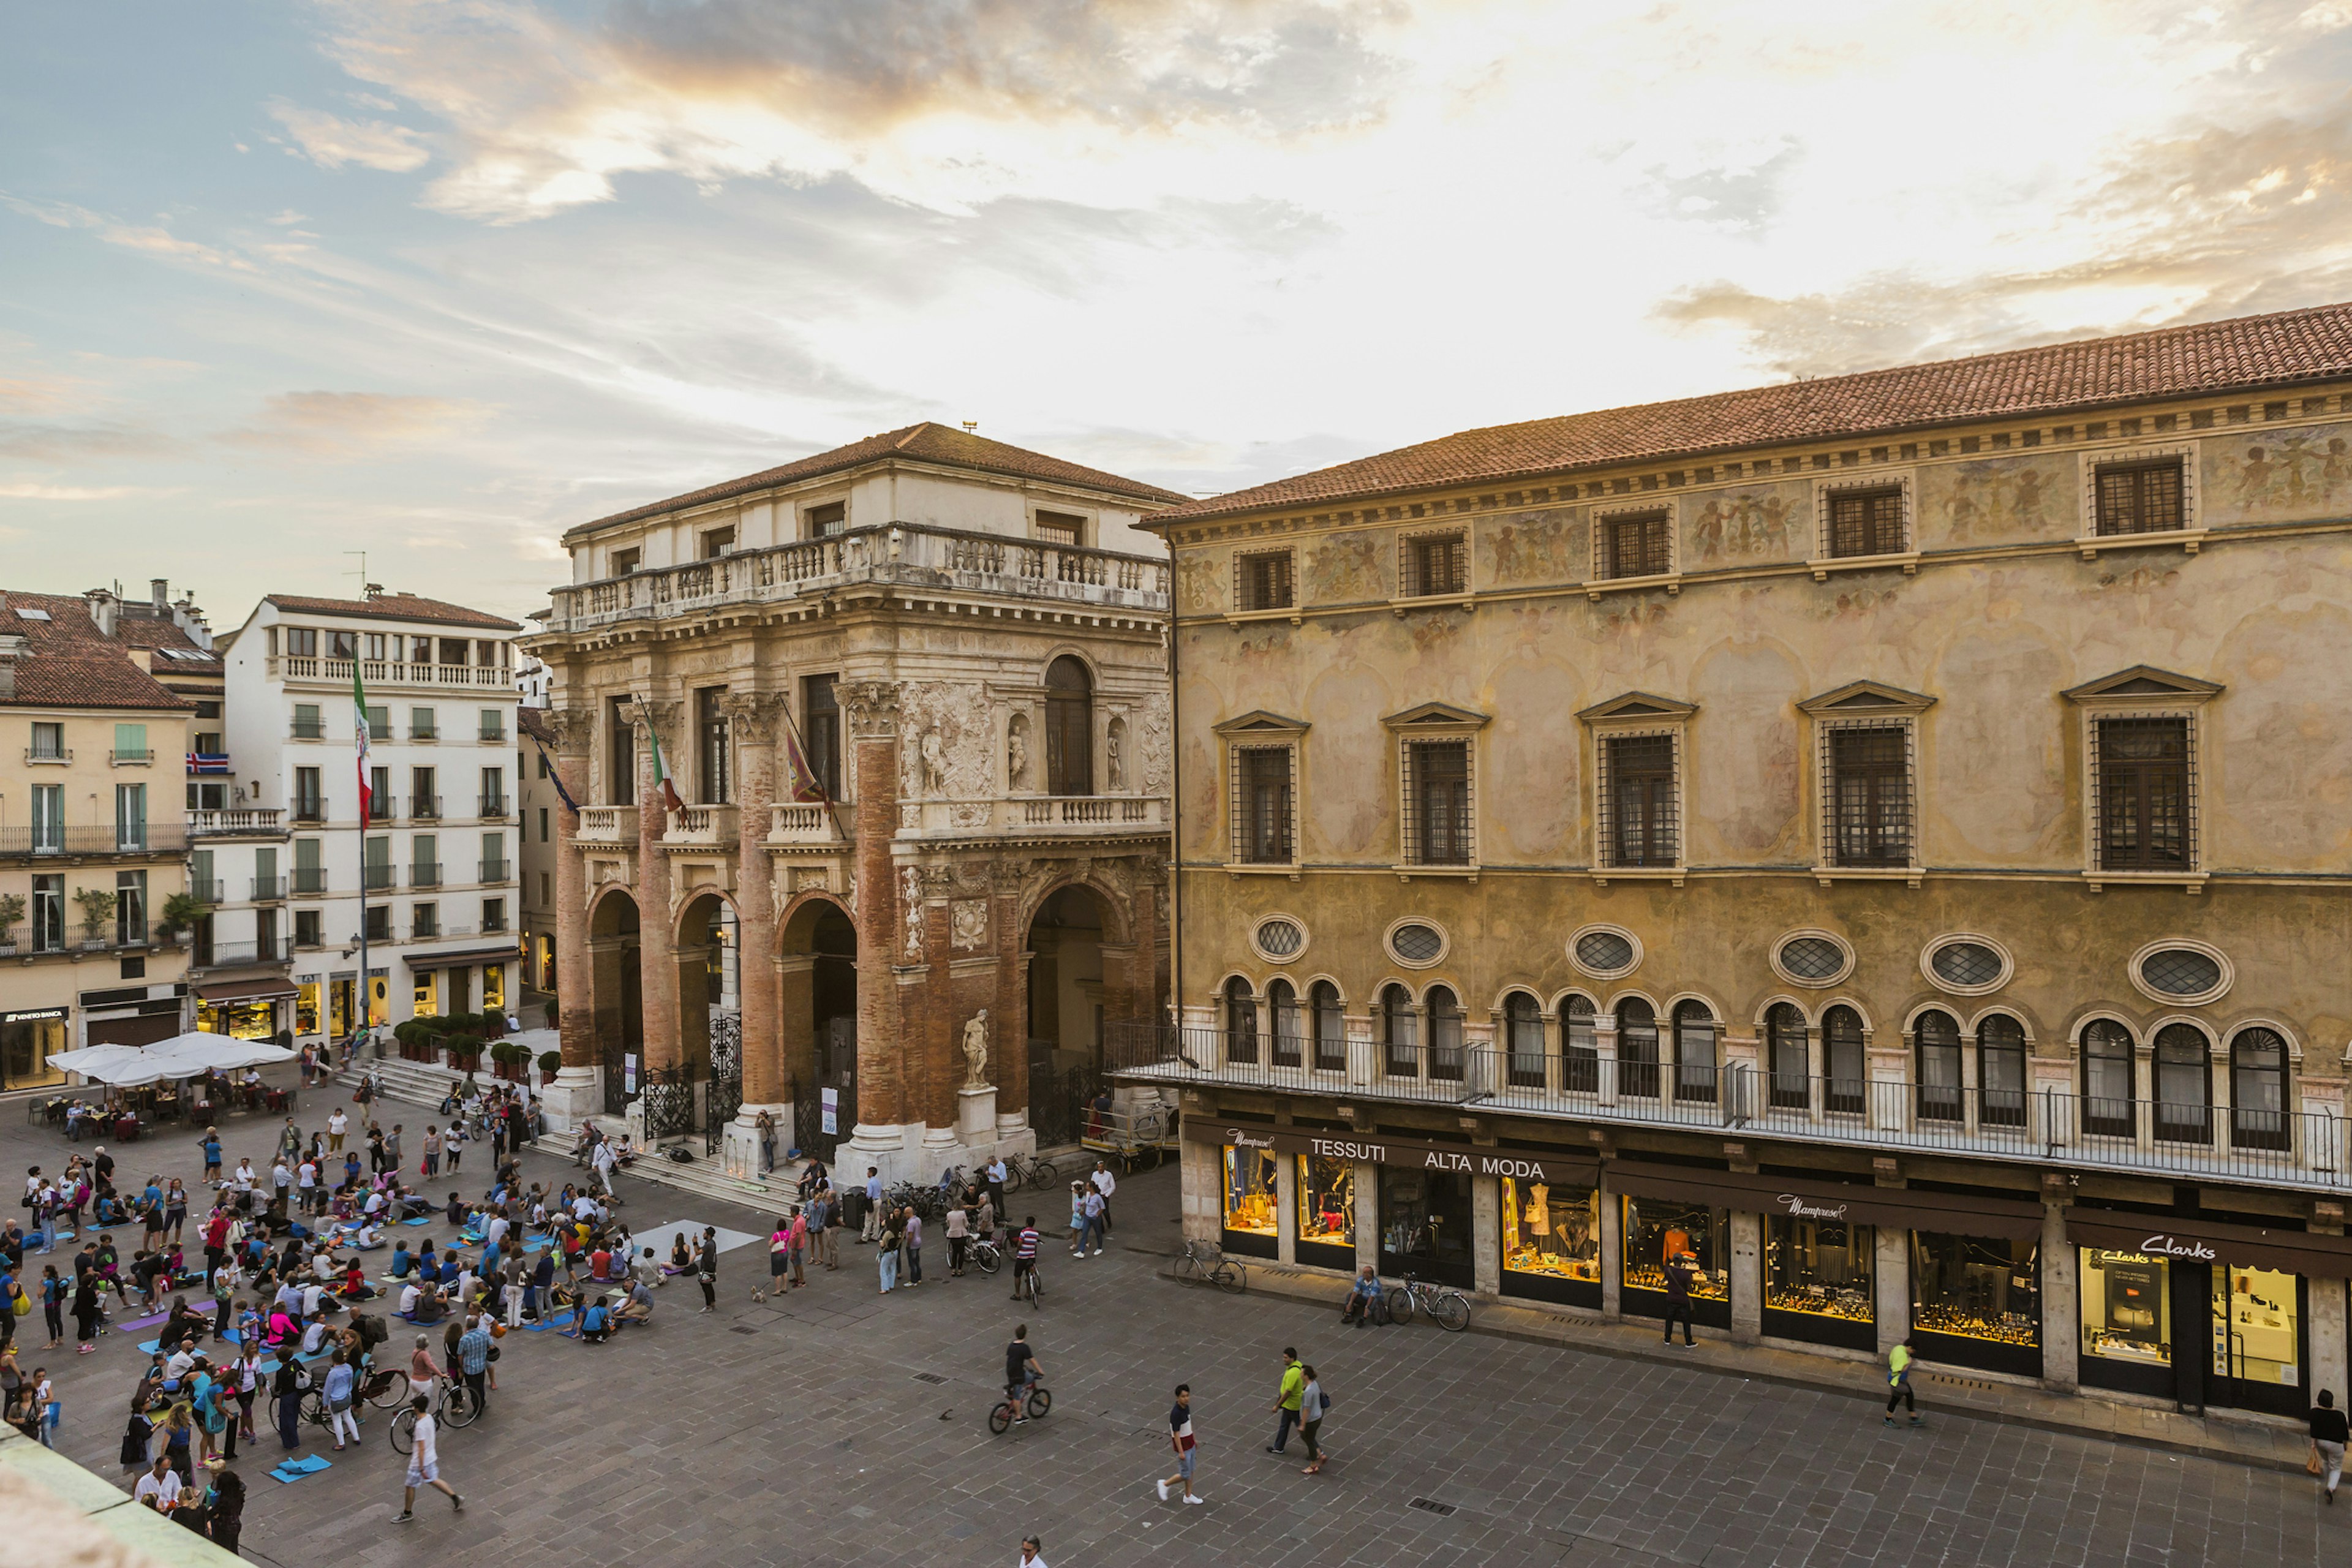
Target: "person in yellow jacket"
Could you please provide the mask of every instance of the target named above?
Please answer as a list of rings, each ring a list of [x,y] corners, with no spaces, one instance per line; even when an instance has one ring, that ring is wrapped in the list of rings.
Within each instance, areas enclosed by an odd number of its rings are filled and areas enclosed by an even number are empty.
[[[1891,1428],[1896,1426],[1894,1414],[1898,1401],[1907,1409],[1911,1426],[1923,1426],[1924,1421],[1917,1413],[1908,1373],[1914,1358],[1910,1341],[1906,1339],[1894,1346],[1889,1353],[1888,1386],[1890,1391],[1883,1424]]]
[[[1294,1428],[1299,1425],[1301,1400],[1307,1379],[1296,1348],[1286,1347],[1283,1352],[1285,1364],[1277,1398],[1273,1408],[1279,1413],[1277,1431],[1274,1441],[1267,1446],[1267,1453],[1279,1454],[1286,1452],[1287,1440]]]

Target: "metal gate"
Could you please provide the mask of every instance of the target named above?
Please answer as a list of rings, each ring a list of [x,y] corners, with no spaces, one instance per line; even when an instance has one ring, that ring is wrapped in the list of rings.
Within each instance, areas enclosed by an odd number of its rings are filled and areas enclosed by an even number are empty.
[[[1059,1069],[1033,1066],[1030,1077],[1030,1122],[1041,1149],[1077,1142],[1085,1126],[1089,1103],[1106,1081],[1098,1069],[1089,1065]]]
[[[626,1051],[625,1044],[616,1033],[604,1043],[601,1053],[604,1111],[608,1116],[624,1116],[630,1096],[626,1081]]]
[[[804,1154],[814,1154],[831,1163],[839,1145],[848,1141],[856,1126],[856,1097],[854,1078],[835,1086],[793,1082],[793,1144]],[[836,1094],[835,1132],[826,1133],[823,1129],[822,1090],[831,1087]]]
[[[693,1131],[694,1085],[691,1072],[685,1068],[645,1068],[640,1072],[645,1131],[648,1145],[667,1138],[682,1137]]]
[[[741,1021],[739,1013],[713,1014],[709,1026],[710,1077],[705,1100],[705,1156],[716,1153],[724,1139],[725,1128],[742,1105],[742,1053]]]

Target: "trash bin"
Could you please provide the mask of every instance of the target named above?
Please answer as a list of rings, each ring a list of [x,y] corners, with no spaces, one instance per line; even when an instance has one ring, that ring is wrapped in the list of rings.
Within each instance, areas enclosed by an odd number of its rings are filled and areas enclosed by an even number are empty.
[[[865,1225],[867,1199],[863,1190],[852,1188],[841,1193],[842,1206],[841,1224],[854,1238],[862,1234]]]

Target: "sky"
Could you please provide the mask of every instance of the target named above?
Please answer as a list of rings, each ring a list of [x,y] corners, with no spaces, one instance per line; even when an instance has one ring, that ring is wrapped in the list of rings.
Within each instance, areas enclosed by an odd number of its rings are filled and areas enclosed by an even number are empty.
[[[1226,490],[1465,428],[1814,375],[2352,298],[2352,0],[1675,2],[1492,0],[212,0],[0,1],[0,585],[58,593],[167,576],[228,627],[266,591],[350,595],[365,580],[520,616],[569,574],[558,535],[578,522],[927,417],[1195,494]]]

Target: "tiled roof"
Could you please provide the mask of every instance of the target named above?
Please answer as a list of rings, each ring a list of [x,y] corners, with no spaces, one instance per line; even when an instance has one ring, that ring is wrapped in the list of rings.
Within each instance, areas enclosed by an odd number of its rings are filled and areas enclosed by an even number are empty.
[[[124,613],[117,618],[115,639],[126,647],[152,649],[158,655],[153,669],[160,674],[207,675],[223,673],[225,667],[217,652],[201,647],[178,624],[165,617]],[[164,657],[166,650],[183,657]]]
[[[1181,494],[927,421],[887,432],[760,472],[608,516],[575,527],[563,535],[567,542],[604,528],[863,466],[895,457],[991,473],[1059,483],[1158,503],[1176,503],[1187,499]]]
[[[523,732],[543,742],[553,744],[556,738],[548,720],[544,710],[526,705],[518,708],[518,725]]]
[[[376,619],[430,622],[509,632],[522,629],[518,623],[452,604],[404,593],[381,595],[363,600],[310,597],[274,594],[264,596],[281,611],[331,615]]]
[[[1175,508],[1149,519],[1150,526],[1243,512],[1297,508],[1465,484],[1532,479],[1590,468],[1680,458],[1787,443],[1874,437],[1966,422],[2062,414],[2158,399],[2243,393],[2352,375],[2352,303],[2326,306],[1580,414],[1477,429]]]
[[[0,636],[21,636],[27,639],[26,652],[15,661],[15,696],[0,702],[12,707],[89,708],[180,711],[194,708],[137,667],[126,647],[100,634],[81,597],[0,591]],[[45,612],[47,618],[26,618],[15,613],[21,608]]]

